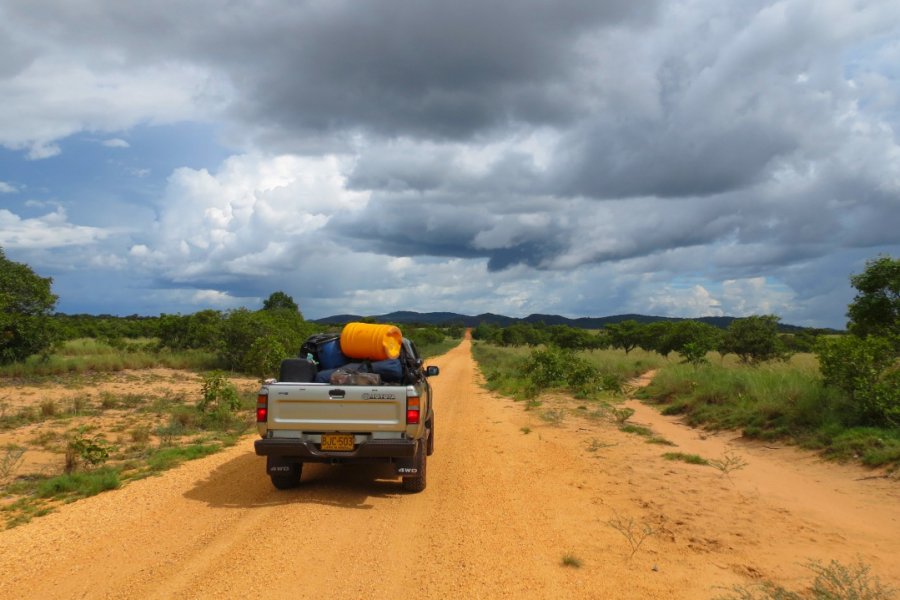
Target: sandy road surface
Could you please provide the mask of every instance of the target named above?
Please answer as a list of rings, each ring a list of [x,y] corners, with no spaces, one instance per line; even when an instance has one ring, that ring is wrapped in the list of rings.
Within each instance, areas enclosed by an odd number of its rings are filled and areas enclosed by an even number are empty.
[[[713,469],[666,461],[659,455],[670,448],[647,444],[603,421],[582,419],[571,409],[561,425],[549,425],[515,403],[481,390],[467,341],[438,360],[442,374],[433,381],[436,399],[436,453],[430,458],[428,490],[418,495],[403,495],[389,468],[306,465],[300,489],[280,493],[272,488],[250,438],[220,454],[186,464],[176,470],[61,508],[58,512],[0,534],[0,598],[248,598],[393,598],[710,598],[727,586],[765,577],[793,586],[809,579],[800,564],[807,559],[866,560],[884,580],[900,585],[900,495],[897,482],[870,479],[857,481],[866,471],[820,465],[806,456],[761,448],[739,448],[750,465],[727,479]],[[633,420],[649,422],[683,450],[713,456],[737,442],[698,434],[643,409]],[[616,517],[655,529],[632,558],[626,538],[607,523]],[[580,569],[560,565],[567,552],[581,561]]]

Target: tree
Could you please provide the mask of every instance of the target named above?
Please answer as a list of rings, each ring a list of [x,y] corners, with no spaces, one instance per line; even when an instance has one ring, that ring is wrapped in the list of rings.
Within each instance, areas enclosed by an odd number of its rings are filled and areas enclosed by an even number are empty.
[[[54,339],[54,329],[51,314],[56,304],[58,297],[51,292],[52,279],[40,277],[27,265],[8,260],[0,247],[0,365],[22,360],[33,354],[42,352],[49,348]]]
[[[851,283],[859,291],[848,307],[849,329],[852,334],[862,337],[872,335],[900,337],[900,259],[894,259],[888,256],[881,256],[867,262],[863,273],[851,277]]]
[[[744,364],[756,364],[774,359],[785,360],[789,355],[778,334],[778,324],[780,317],[773,315],[757,315],[748,317],[736,319],[729,325],[720,348],[722,354],[733,353],[737,355]]]
[[[642,325],[639,332],[639,337],[638,346],[644,350],[650,352],[656,352],[666,357],[673,349],[667,347],[666,342],[674,323],[663,321],[657,321]]]
[[[223,321],[222,328],[223,341],[219,351],[221,357],[230,369],[251,373],[256,373],[259,369],[259,356],[265,354],[258,343],[251,354],[251,350],[257,339],[267,337],[277,342],[284,353],[282,358],[296,353],[305,339],[320,328],[312,324],[305,322],[299,312],[284,310],[263,310],[252,312],[243,307],[229,312]]]
[[[673,351],[679,352],[685,362],[697,365],[705,362],[707,353],[713,350],[721,343],[722,335],[721,330],[711,325],[699,321],[687,320],[676,322],[670,326],[667,333],[660,341],[657,347],[660,354],[667,355]]]
[[[262,310],[270,311],[275,310],[288,310],[294,312],[300,312],[298,306],[295,302],[292,297],[281,291],[277,291],[273,293],[264,301]]]
[[[633,320],[626,320],[619,323],[606,325],[605,329],[607,337],[612,347],[623,349],[627,354],[637,346],[641,339],[641,325],[637,322]]]

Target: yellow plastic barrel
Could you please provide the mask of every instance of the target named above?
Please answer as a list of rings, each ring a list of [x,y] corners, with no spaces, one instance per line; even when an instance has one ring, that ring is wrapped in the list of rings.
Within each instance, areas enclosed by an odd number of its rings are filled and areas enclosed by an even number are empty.
[[[365,359],[375,361],[399,358],[402,340],[402,333],[398,327],[391,325],[372,324],[357,322],[350,322],[343,328],[340,339],[341,352],[350,358]]]

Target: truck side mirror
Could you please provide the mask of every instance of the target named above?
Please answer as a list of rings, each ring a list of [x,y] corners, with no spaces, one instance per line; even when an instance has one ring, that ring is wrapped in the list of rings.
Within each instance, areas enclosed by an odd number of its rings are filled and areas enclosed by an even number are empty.
[[[425,372],[426,377],[431,377],[439,375],[440,369],[439,371],[439,367],[435,366],[430,366],[426,367]]]

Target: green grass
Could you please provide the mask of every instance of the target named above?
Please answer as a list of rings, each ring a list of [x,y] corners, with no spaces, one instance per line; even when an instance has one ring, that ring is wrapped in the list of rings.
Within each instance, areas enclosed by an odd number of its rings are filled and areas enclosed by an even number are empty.
[[[182,351],[156,350],[153,343],[143,340],[136,342],[127,342],[124,349],[117,348],[96,339],[78,339],[68,341],[47,357],[33,356],[22,362],[0,366],[0,377],[13,378],[29,380],[69,374],[80,374],[94,372],[113,372],[128,369],[141,369],[159,367],[194,370],[211,370],[220,366],[218,358],[212,353],[203,351],[189,350]]]
[[[73,499],[92,496],[107,490],[118,488],[121,484],[118,470],[110,468],[103,468],[95,471],[67,474],[44,480],[37,484],[35,494],[38,498]]]
[[[688,454],[680,452],[669,452],[662,455],[666,460],[683,462],[696,465],[709,465],[709,461],[695,454]]]
[[[175,447],[159,449],[150,456],[147,461],[147,465],[151,471],[161,471],[169,469],[183,462],[200,458],[214,453],[221,449],[222,445],[211,443],[209,444],[193,444],[181,447]]]
[[[444,354],[457,346],[461,343],[461,339],[455,339],[447,337],[442,342],[417,345],[417,348],[422,358],[426,359]]]
[[[538,386],[530,379],[527,364],[534,348],[525,347],[504,347],[477,341],[471,349],[485,379],[487,388],[518,400],[532,399],[539,393],[548,389],[559,389],[580,398],[594,401],[615,396],[626,381],[648,370],[665,364],[665,359],[655,354],[636,350],[627,355],[620,350],[599,350],[578,352],[573,355],[597,371],[596,387],[600,390],[588,392],[576,385],[569,385],[563,382],[548,388]]]
[[[630,423],[626,423],[619,427],[620,431],[637,435],[644,437],[651,438],[654,436],[654,432],[650,429],[646,427]]]
[[[900,428],[884,428],[864,427],[861,416],[851,401],[836,390],[824,386],[814,357],[810,355],[797,355],[786,363],[774,363],[751,367],[730,363],[714,363],[696,368],[688,365],[670,365],[660,370],[651,385],[638,392],[638,396],[651,403],[659,405],[664,415],[683,415],[688,424],[713,429],[739,429],[747,437],[764,440],[786,440],[810,449],[822,450],[825,455],[838,459],[856,460],[870,466],[900,466]]]

